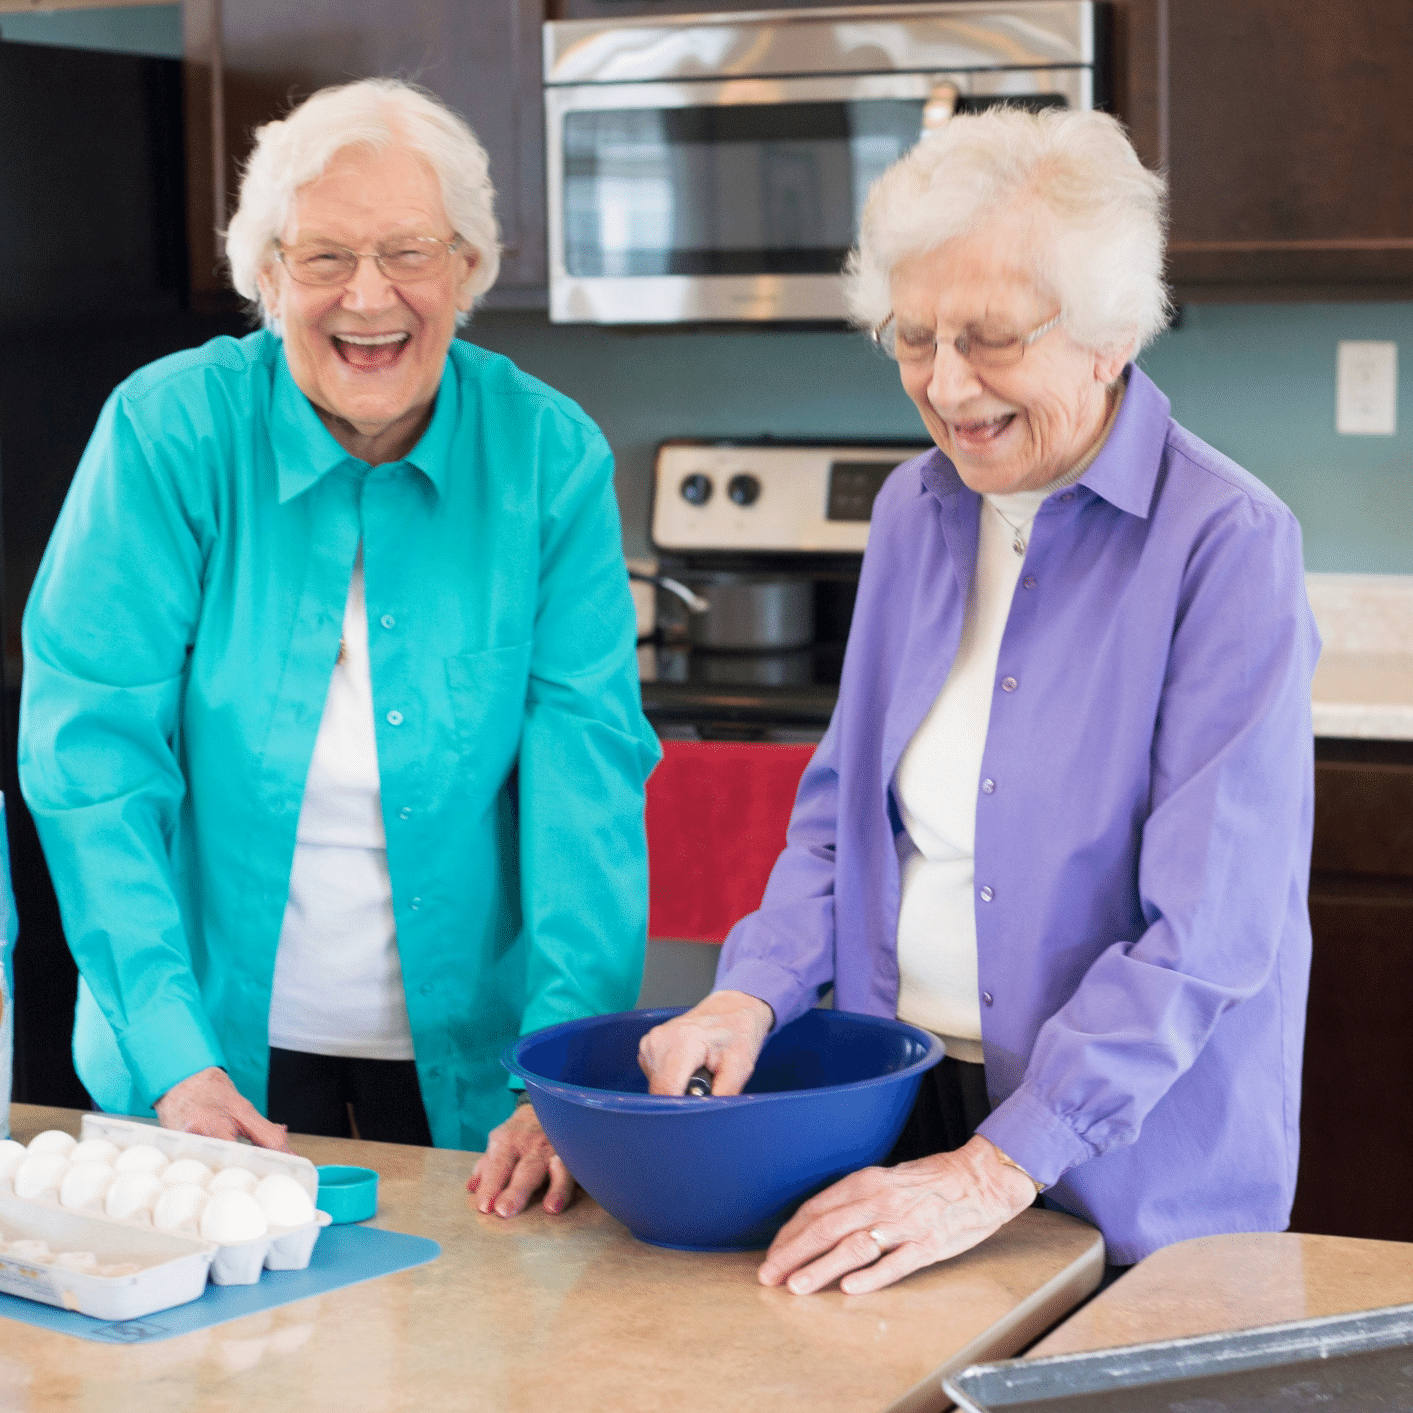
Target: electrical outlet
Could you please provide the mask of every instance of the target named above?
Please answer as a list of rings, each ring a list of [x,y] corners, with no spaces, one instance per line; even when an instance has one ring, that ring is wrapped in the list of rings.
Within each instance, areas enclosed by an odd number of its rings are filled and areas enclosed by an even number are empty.
[[[1390,341],[1340,341],[1337,346],[1337,404],[1336,429],[1338,433],[1354,435],[1394,435],[1396,430],[1397,378],[1397,343]]]

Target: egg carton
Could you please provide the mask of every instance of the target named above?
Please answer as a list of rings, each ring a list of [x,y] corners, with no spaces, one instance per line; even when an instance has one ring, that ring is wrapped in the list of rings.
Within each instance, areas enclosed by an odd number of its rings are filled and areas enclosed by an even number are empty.
[[[86,1114],[81,1121],[81,1140],[104,1138],[122,1149],[139,1142],[156,1148],[172,1160],[181,1157],[196,1158],[212,1168],[241,1167],[259,1178],[278,1173],[292,1177],[317,1202],[318,1173],[309,1159],[235,1142],[188,1134],[99,1114]],[[209,1262],[209,1280],[217,1285],[245,1285],[257,1283],[263,1270],[301,1270],[307,1268],[320,1231],[332,1220],[326,1212],[316,1211],[315,1219],[295,1227],[275,1227],[261,1237],[241,1243],[219,1244],[200,1241],[214,1250]],[[86,1210],[76,1213],[111,1228],[131,1229],[165,1236],[182,1234],[156,1233],[148,1220],[113,1218],[102,1212]],[[14,1196],[11,1177],[0,1181],[0,1192],[28,1207],[70,1213],[49,1195],[25,1200]]]
[[[207,1240],[65,1209],[50,1203],[19,1198],[7,1190],[0,1190],[0,1291],[107,1321],[128,1321],[197,1299],[205,1290],[213,1261],[222,1248]],[[11,1252],[12,1243],[25,1240],[43,1241],[54,1254],[91,1251],[101,1266],[137,1268],[106,1276]]]

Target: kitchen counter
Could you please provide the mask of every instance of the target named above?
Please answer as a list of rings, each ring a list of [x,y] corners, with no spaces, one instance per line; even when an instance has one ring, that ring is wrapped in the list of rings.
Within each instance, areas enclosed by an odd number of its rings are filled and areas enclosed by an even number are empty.
[[[1314,735],[1323,738],[1413,740],[1413,575],[1307,574],[1307,590],[1324,644],[1313,685]]]
[[[1413,1302],[1413,1244],[1291,1233],[1252,1233],[1194,1239],[1162,1249],[1140,1263],[1034,1347],[1027,1357],[1063,1354],[1317,1318]]]
[[[239,1413],[486,1408],[502,1413],[656,1413],[676,1407],[700,1413],[769,1406],[773,1413],[938,1409],[942,1372],[1011,1355],[1072,1309],[1099,1284],[1103,1245],[1095,1229],[1059,1213],[1029,1210],[977,1249],[872,1295],[846,1297],[836,1290],[802,1298],[757,1285],[758,1254],[699,1255],[640,1244],[582,1193],[566,1214],[552,1219],[536,1208],[511,1221],[476,1214],[463,1188],[474,1154],[341,1140],[295,1137],[291,1144],[315,1162],[372,1166],[382,1174],[377,1225],[437,1240],[443,1255],[427,1265],[147,1347],[114,1347],[0,1320],[0,1400],[6,1408],[141,1413],[217,1410]],[[21,1142],[51,1126],[77,1134],[81,1114],[16,1104],[10,1122]]]

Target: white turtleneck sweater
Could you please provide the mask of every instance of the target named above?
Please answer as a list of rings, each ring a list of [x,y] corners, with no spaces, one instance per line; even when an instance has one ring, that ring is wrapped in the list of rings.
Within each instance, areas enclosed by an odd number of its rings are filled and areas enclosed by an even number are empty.
[[[952,1058],[975,1063],[983,1062],[975,912],[974,863],[975,820],[983,757],[1002,637],[1026,557],[1013,548],[1018,536],[1028,549],[1031,525],[1045,498],[1080,479],[1106,441],[1123,396],[1122,383],[1100,436],[1080,462],[1043,489],[982,496],[977,564],[970,588],[959,648],[946,682],[900,758],[893,787],[905,829],[897,838],[902,877],[897,942],[899,974],[898,1018],[939,1034]]]

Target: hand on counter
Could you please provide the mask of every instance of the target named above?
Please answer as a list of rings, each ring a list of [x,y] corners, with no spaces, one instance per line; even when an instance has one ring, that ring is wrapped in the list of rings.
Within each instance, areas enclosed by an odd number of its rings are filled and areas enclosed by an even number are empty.
[[[563,1211],[572,1198],[577,1184],[550,1144],[531,1105],[523,1104],[489,1134],[486,1151],[476,1164],[466,1189],[477,1195],[477,1209],[484,1214],[493,1212],[502,1217],[511,1217],[521,1212],[547,1177],[550,1183],[542,1205],[551,1214]]]
[[[263,1117],[239,1092],[225,1071],[211,1066],[190,1076],[172,1087],[154,1106],[160,1123],[165,1128],[227,1140],[247,1138],[257,1146],[289,1152],[286,1126],[272,1123]]]
[[[762,1285],[785,1285],[795,1294],[813,1293],[841,1277],[840,1287],[847,1295],[878,1290],[921,1268],[956,1255],[980,1243],[1034,1202],[1036,1187],[1021,1171],[1000,1161],[994,1146],[978,1134],[960,1149],[887,1168],[869,1167],[848,1176],[803,1204],[775,1238],[758,1273]]]
[[[774,1013],[768,1003],[740,991],[715,991],[696,1006],[648,1032],[640,1043],[638,1061],[649,1080],[650,1094],[683,1095],[692,1074],[702,1066],[715,1075],[712,1092],[716,1095],[738,1095],[751,1075],[765,1039],[774,1024]]]

